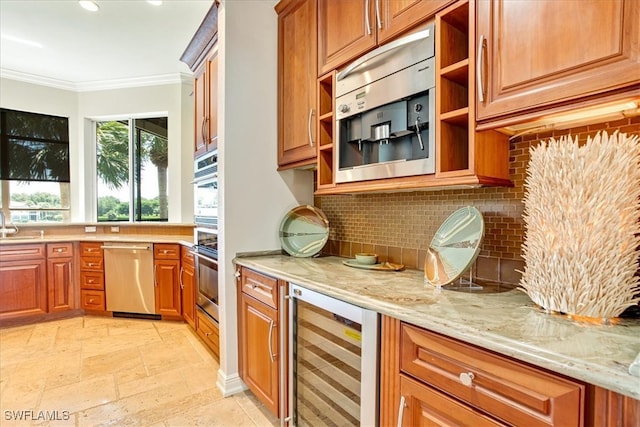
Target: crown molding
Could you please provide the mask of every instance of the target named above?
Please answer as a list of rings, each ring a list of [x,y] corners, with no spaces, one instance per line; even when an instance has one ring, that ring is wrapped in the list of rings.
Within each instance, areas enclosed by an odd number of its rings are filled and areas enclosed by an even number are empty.
[[[181,84],[190,80],[193,77],[185,73],[178,73],[139,77],[83,82],[73,82],[65,80],[61,80],[17,71],[0,68],[0,77],[59,89],[77,92],[82,92],[119,89],[136,87],[153,86],[173,84]]]

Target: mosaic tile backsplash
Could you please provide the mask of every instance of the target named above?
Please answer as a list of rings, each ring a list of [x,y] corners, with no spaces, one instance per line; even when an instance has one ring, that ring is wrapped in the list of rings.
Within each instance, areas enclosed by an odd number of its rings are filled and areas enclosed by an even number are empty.
[[[422,269],[427,247],[441,223],[455,210],[464,206],[473,205],[481,211],[485,220],[485,235],[479,256],[474,269],[474,276],[482,279],[497,280],[509,283],[518,283],[521,275],[516,271],[525,268],[521,256],[521,247],[524,237],[524,225],[521,217],[523,210],[524,182],[529,156],[529,148],[548,138],[566,135],[578,136],[580,142],[586,142],[587,136],[593,136],[599,131],[605,130],[610,134],[616,130],[629,135],[640,135],[640,116],[616,121],[552,132],[533,134],[515,138],[510,143],[510,175],[515,187],[493,187],[459,190],[421,191],[373,194],[325,196],[316,197],[315,204],[322,209],[329,219],[330,229],[329,241],[323,250],[323,254],[351,257],[358,252],[376,252],[380,260],[401,263],[410,268]]]

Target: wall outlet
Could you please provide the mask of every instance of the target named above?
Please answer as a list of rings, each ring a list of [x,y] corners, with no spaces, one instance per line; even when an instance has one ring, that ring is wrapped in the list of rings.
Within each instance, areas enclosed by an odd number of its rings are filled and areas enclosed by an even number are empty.
[[[96,231],[96,226],[85,226],[85,232],[88,233],[95,233]]]
[[[111,226],[110,229],[112,233],[119,233],[119,226]]]

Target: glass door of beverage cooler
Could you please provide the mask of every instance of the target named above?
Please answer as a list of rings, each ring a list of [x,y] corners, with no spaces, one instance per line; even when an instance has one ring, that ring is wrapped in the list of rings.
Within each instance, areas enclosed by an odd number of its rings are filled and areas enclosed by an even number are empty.
[[[376,313],[292,284],[290,290],[290,355],[289,359],[290,403],[293,426],[324,426],[377,425],[378,391],[377,367],[378,355],[378,317]]]

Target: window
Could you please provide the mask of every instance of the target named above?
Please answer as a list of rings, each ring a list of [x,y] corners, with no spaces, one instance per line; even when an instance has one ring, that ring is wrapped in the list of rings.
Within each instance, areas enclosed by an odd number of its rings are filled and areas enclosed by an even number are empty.
[[[96,168],[98,180],[97,191],[97,221],[168,221],[167,166],[168,162],[167,145],[167,117],[156,118],[130,119],[96,122],[97,158]]]
[[[69,127],[67,118],[5,109],[0,109],[0,209],[13,223],[40,222],[62,222],[70,220],[69,155]]]

